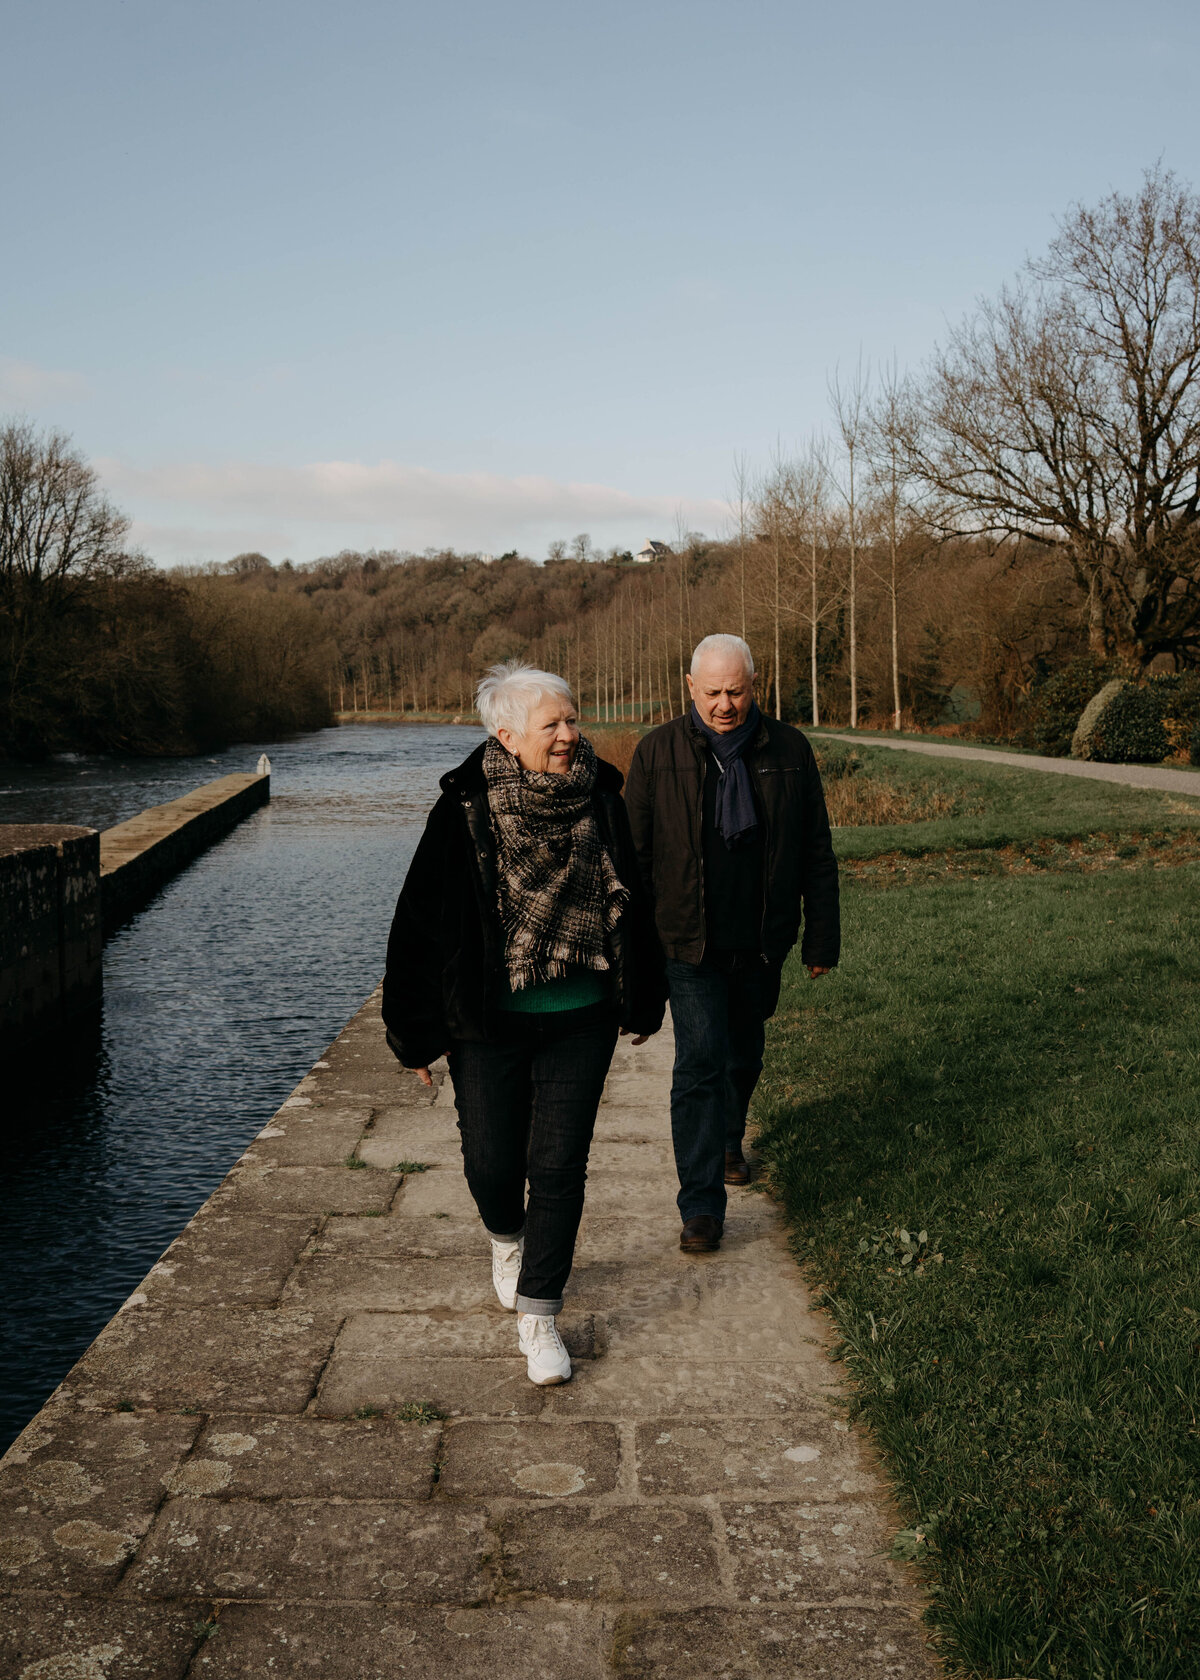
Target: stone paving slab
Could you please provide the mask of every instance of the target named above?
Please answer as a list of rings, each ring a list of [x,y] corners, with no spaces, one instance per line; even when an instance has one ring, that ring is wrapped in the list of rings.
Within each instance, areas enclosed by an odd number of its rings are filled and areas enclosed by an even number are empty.
[[[325,1496],[343,1499],[428,1500],[432,1495],[440,1464],[442,1434],[439,1426],[374,1418],[337,1420],[228,1414],[209,1416],[190,1460],[166,1480],[170,1493],[223,1498],[269,1499]]]
[[[278,1115],[259,1134],[238,1164],[266,1167],[309,1167],[315,1165],[342,1168],[348,1158],[358,1154],[360,1143],[371,1122],[371,1111],[368,1107],[342,1110],[300,1110]],[[367,1163],[390,1168],[394,1161]]]
[[[611,1492],[618,1486],[620,1449],[617,1427],[612,1424],[559,1424],[538,1422],[523,1424],[465,1422],[451,1426],[446,1433],[438,1491],[450,1498],[509,1497],[567,1498],[580,1492],[592,1496]]]
[[[401,1206],[385,1218],[347,1215],[327,1218],[313,1252],[322,1254],[425,1259],[447,1256],[471,1258],[478,1267],[479,1253],[479,1232],[445,1215],[407,1215]]]
[[[844,1423],[831,1419],[828,1413],[814,1410],[782,1419],[664,1419],[636,1426],[636,1470],[639,1487],[649,1495],[738,1495],[750,1499],[777,1498],[808,1503],[837,1500],[849,1495],[869,1495],[877,1485],[876,1477],[864,1468],[861,1449]]]
[[[64,1402],[43,1409],[0,1461],[0,1570],[9,1584],[77,1592],[96,1592],[115,1585],[162,1502],[167,1481],[191,1447],[200,1428],[200,1418],[166,1414],[88,1413]]]
[[[606,1602],[656,1602],[672,1606],[702,1604],[726,1596],[721,1578],[721,1558],[709,1512],[631,1503],[618,1507],[529,1506],[512,1511],[500,1523],[504,1585],[511,1590],[576,1601],[594,1599]]]
[[[66,1379],[66,1390],[85,1405],[109,1409],[143,1405],[170,1409],[302,1411],[310,1399],[333,1344],[339,1321],[305,1312],[180,1310],[160,1311],[134,1307],[121,1311],[99,1336]]]
[[[277,1605],[230,1604],[221,1614],[218,1635],[205,1644],[191,1673],[206,1680],[265,1680],[269,1676],[304,1676],[316,1680],[343,1675],[359,1680],[566,1680],[608,1680],[613,1671],[606,1660],[613,1642],[602,1612],[591,1605],[520,1603],[497,1608],[456,1608],[414,1612],[405,1606],[364,1604],[343,1608],[286,1603]]]
[[[515,1320],[494,1300],[488,1246],[463,1179],[451,1084],[442,1064],[431,1092],[397,1067],[384,1046],[377,994],[359,1012],[48,1402],[0,1466],[0,1680],[392,1679],[693,1680],[698,1673],[752,1680],[933,1680],[914,1577],[886,1556],[897,1521],[872,1457],[844,1420],[839,1377],[769,1199],[734,1191],[720,1254],[680,1255],[667,1104],[672,1050],[668,1029],[641,1048],[621,1041],[597,1124],[583,1225],[561,1325],[575,1368],[569,1385],[536,1389],[516,1348]]]
[[[0,1617],[0,1675],[6,1680],[184,1680],[199,1644],[206,1643],[197,1631],[205,1625],[210,1606],[181,1600],[168,1604],[141,1606],[110,1597],[88,1599],[41,1591],[19,1593],[5,1599]]]
[[[709,1609],[644,1616],[626,1614],[619,1619],[612,1638],[616,1672],[633,1680],[671,1680],[699,1675],[735,1680],[904,1680],[931,1672],[920,1626],[913,1611],[822,1607],[796,1611],[764,1607],[750,1612]]]
[[[346,1358],[333,1360],[312,1410],[318,1416],[345,1417],[367,1408],[386,1413],[414,1405],[431,1405],[448,1417],[467,1416],[509,1418],[538,1415],[542,1410],[546,1394],[529,1383],[523,1358]]]
[[[348,1316],[337,1339],[329,1370],[343,1358],[408,1359],[419,1349],[421,1356],[460,1357],[476,1361],[513,1356],[513,1317],[499,1309],[493,1296],[486,1311],[470,1314],[440,1307],[428,1312],[362,1312]],[[558,1320],[559,1328],[573,1360],[597,1357],[598,1337],[595,1317],[567,1310]]]
[[[256,1599],[289,1596],[332,1601],[378,1598],[409,1603],[472,1603],[485,1596],[489,1583],[484,1564],[495,1545],[483,1509],[462,1505],[411,1505],[398,1501],[345,1502],[305,1499],[265,1503],[249,1500],[213,1501],[184,1497],[167,1502],[123,1582],[121,1593],[138,1598]]]
[[[175,1240],[139,1286],[132,1303],[164,1308],[202,1307],[208,1309],[275,1305],[301,1254],[317,1230],[321,1216],[314,1214],[271,1215],[247,1213],[227,1214],[215,1213],[195,1218]]]
[[[388,1211],[401,1185],[403,1179],[394,1173],[363,1166],[355,1170],[345,1164],[332,1167],[269,1167],[252,1162],[235,1167],[211,1198],[210,1207],[221,1212],[345,1214]]]

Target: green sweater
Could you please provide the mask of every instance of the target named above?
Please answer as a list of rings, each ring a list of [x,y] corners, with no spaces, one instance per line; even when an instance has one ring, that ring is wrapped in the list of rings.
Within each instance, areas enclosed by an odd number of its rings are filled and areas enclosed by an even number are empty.
[[[513,992],[504,976],[505,995],[501,997],[499,1005],[501,1011],[534,1014],[549,1014],[582,1008],[605,1000],[610,992],[608,975],[580,968],[568,977],[558,978]]]

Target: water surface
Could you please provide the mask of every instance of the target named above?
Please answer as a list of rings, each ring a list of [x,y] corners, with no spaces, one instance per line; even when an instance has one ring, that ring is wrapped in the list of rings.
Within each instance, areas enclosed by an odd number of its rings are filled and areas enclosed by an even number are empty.
[[[273,769],[271,802],[190,865],[105,944],[103,1016],[96,1028],[34,1053],[10,1071],[4,1121],[3,1208],[0,1236],[0,1447],[7,1446],[379,980],[394,901],[442,773],[465,757],[483,733],[469,727],[361,725],[320,731],[283,743],[265,743]],[[259,746],[185,760],[61,758],[40,766],[0,766],[0,822],[68,822],[103,828],[223,774],[255,768]]]

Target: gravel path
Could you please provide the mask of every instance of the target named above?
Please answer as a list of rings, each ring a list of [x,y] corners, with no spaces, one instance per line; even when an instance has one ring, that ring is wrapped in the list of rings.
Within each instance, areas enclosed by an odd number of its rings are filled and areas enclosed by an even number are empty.
[[[951,743],[870,737],[820,729],[805,731],[814,739],[838,740],[858,745],[914,752],[931,756],[975,760],[1162,791],[1187,794],[1200,798],[1200,770],[1176,769],[1161,766],[1104,764],[972,747]]]

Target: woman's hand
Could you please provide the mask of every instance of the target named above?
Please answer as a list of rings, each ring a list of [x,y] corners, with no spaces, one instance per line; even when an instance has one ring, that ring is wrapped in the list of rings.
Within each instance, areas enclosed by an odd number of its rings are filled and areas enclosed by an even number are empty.
[[[413,1070],[423,1085],[432,1089],[433,1081],[429,1067],[418,1067]]]
[[[634,1046],[640,1046],[646,1042],[651,1034],[640,1034],[642,1035],[633,1036],[631,1041]],[[620,1028],[620,1036],[629,1036],[633,1030],[628,1028]]]

